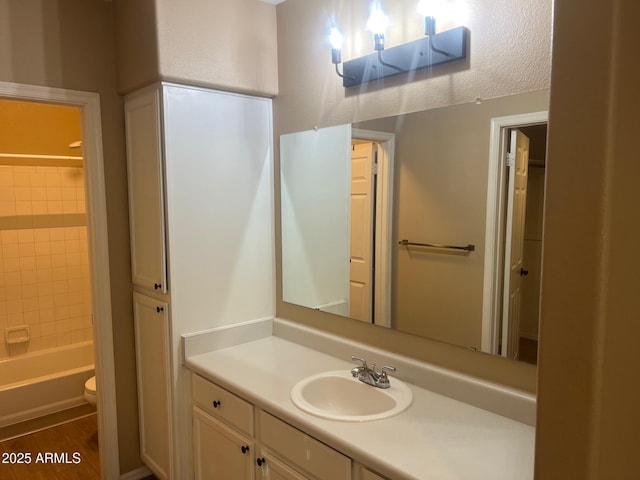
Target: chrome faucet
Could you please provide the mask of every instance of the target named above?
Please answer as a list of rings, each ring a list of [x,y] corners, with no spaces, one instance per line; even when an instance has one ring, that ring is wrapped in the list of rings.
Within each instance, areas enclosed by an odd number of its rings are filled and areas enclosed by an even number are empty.
[[[362,363],[362,365],[355,367],[351,369],[351,375],[364,383],[380,388],[390,388],[390,383],[386,372],[395,372],[397,368],[389,366],[383,366],[381,372],[376,372],[376,365],[374,364],[369,368],[365,359],[357,356],[352,356],[352,361],[358,361]]]

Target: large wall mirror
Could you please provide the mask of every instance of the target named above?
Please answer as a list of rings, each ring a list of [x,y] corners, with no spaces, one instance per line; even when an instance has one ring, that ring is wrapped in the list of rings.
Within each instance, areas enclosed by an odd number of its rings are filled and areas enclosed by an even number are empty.
[[[532,363],[536,362],[545,165],[548,89],[337,126],[282,135],[280,139],[282,246],[282,289],[284,301],[484,352]]]

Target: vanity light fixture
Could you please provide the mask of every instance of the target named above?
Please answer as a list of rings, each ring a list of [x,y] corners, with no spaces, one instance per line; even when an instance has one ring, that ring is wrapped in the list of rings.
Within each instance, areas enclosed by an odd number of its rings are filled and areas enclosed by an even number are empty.
[[[374,34],[374,49],[377,53],[377,57],[378,63],[384,67],[390,68],[397,71],[397,73],[402,73],[402,68],[386,62],[384,61],[382,52],[384,48],[385,33],[389,23],[389,19],[378,4],[374,4],[369,18],[367,22],[367,28]]]
[[[389,19],[384,13],[380,6],[374,4],[369,18],[367,22],[367,27],[374,35],[374,51],[381,52],[384,48],[384,41],[386,29],[389,23]]]
[[[337,27],[338,26],[333,26],[330,31],[329,37],[329,41],[332,47],[331,54],[332,52],[332,62],[335,66],[335,69],[338,76],[344,79],[345,77],[339,70],[338,66],[341,62],[341,51],[342,45],[344,41],[344,37]],[[348,79],[355,80],[353,77],[348,77]]]
[[[338,69],[338,63],[341,63],[341,48],[343,37],[339,36],[340,41],[337,47],[332,39],[332,61],[335,65],[337,74],[343,79],[343,87],[349,87],[381,79],[391,76],[466,58],[469,34],[469,30],[465,27],[458,27],[436,34],[436,12],[434,6],[438,0],[421,0],[418,4],[418,13],[424,17],[425,37],[414,41],[390,48],[385,49],[385,32],[389,22],[388,18],[377,4],[373,6],[367,25],[374,35],[374,53],[344,62],[342,75]]]

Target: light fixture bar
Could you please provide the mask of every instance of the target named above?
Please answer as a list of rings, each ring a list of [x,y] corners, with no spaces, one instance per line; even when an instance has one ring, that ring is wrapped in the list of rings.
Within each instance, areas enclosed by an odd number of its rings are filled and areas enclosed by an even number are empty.
[[[362,57],[347,61],[343,63],[343,87],[349,87],[416,70],[436,65],[466,58],[469,34],[469,30],[465,27],[458,27],[453,29],[394,47],[384,49],[384,62],[380,62],[378,52]]]

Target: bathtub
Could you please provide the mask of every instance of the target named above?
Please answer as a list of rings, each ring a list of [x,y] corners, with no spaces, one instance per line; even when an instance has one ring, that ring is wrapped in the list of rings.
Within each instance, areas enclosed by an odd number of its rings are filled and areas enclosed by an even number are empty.
[[[0,427],[10,425],[85,404],[86,402],[83,397],[85,381],[94,375],[94,363],[93,342],[88,341],[62,347],[21,355],[17,357],[0,360]]]

